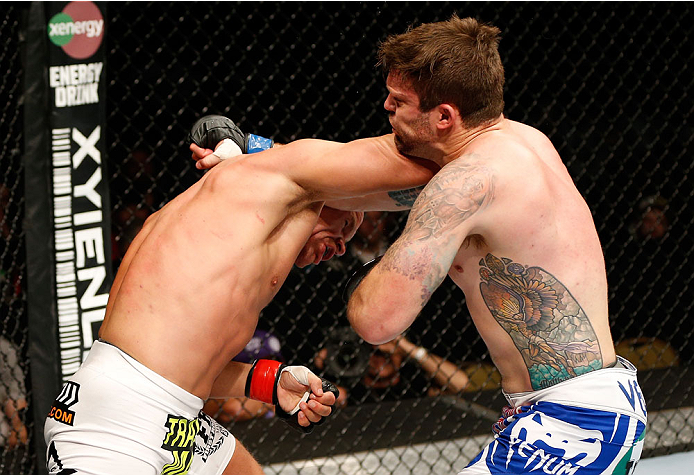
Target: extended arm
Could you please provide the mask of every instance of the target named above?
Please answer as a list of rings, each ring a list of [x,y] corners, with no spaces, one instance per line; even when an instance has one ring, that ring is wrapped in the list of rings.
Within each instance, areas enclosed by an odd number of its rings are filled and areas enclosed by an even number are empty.
[[[439,169],[431,161],[403,156],[396,149],[392,134],[344,143],[313,139],[298,140],[283,147],[272,146],[272,141],[266,139],[264,152],[254,157],[250,166],[267,167],[276,172],[281,171],[306,190],[313,201],[330,201],[329,206],[340,209],[363,210],[386,210],[405,209],[411,207],[420,190],[412,188],[424,185]],[[219,116],[208,116],[196,122],[190,134],[192,156],[196,163],[196,167],[202,169],[211,168],[224,159],[229,159],[243,152],[251,152],[248,137],[253,135],[243,133],[230,119]]]
[[[348,306],[348,317],[355,331],[369,343],[378,344],[394,339],[411,324],[446,276],[461,245],[474,227],[479,216],[493,200],[493,176],[491,171],[473,157],[464,156],[443,168],[428,184],[417,200],[411,212],[404,232],[385,254],[381,260],[360,283],[350,298]]]
[[[414,159],[401,155],[395,147],[392,134],[383,136],[357,140],[346,143],[341,143],[315,139],[305,139],[296,141],[279,148],[268,150],[259,154],[252,162],[261,166],[265,164],[275,170],[280,169],[293,181],[306,190],[314,201],[332,201],[412,188],[426,184],[434,174],[430,161]]]

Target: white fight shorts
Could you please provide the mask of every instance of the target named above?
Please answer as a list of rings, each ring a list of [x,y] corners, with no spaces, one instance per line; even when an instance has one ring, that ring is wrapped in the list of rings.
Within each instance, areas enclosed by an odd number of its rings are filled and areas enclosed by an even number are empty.
[[[47,466],[49,474],[121,475],[126,474],[151,475],[219,475],[224,471],[234,452],[236,444],[234,437],[213,419],[201,412],[203,401],[144,366],[114,346],[101,342],[95,342],[82,366],[67,382],[51,408],[43,431],[47,445]]]
[[[505,395],[513,407],[522,407],[521,412],[513,417],[505,428],[459,475],[495,474],[516,474],[591,475],[606,474],[629,475],[633,472],[641,454],[646,431],[646,405],[636,377],[636,367],[619,356],[615,367],[593,371],[538,391]]]

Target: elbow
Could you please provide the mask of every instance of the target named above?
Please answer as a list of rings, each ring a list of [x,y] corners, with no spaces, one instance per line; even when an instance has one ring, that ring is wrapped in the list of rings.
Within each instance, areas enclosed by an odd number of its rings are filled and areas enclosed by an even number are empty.
[[[357,292],[349,301],[347,312],[348,318],[352,327],[358,335],[368,343],[375,345],[386,343],[392,340],[405,330],[399,323],[400,319],[382,306],[373,306],[367,305]]]
[[[393,340],[397,335],[384,326],[379,322],[374,321],[372,324],[366,325],[356,325],[353,323],[352,325],[357,334],[366,342],[373,345],[379,345]]]

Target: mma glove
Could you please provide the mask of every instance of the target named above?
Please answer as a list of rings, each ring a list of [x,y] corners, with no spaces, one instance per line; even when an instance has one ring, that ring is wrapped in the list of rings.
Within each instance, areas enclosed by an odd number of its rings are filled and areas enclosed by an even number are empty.
[[[374,267],[379,263],[383,256],[379,256],[360,267],[349,279],[345,285],[343,291],[342,298],[345,303],[348,303],[349,300],[356,288],[371,270]]]
[[[240,150],[237,154],[242,153],[246,154],[255,153],[272,148],[274,143],[273,140],[256,135],[242,132],[241,130],[233,121],[226,117],[218,115],[209,115],[201,118],[194,124],[187,138],[188,142],[196,143],[199,147],[214,150],[218,144],[226,139],[230,139]],[[233,155],[231,152],[226,152],[224,158],[218,155],[223,159]]]
[[[307,427],[301,426],[298,421],[299,406],[301,402],[307,402],[312,391],[307,390],[293,409],[287,412],[279,405],[277,391],[282,373],[289,372],[299,383],[309,386],[308,375],[311,371],[303,366],[287,366],[277,361],[261,359],[254,361],[246,381],[245,392],[246,397],[256,400],[275,405],[275,414],[295,430],[308,434],[312,432],[314,426],[322,424],[326,417],[322,417],[318,423],[311,422]],[[340,392],[333,383],[322,378],[322,388],[324,392],[333,392],[337,401]]]

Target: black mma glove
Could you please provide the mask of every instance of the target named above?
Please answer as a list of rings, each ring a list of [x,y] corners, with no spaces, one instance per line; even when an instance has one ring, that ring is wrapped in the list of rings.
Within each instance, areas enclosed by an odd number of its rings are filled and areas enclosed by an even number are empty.
[[[299,403],[288,413],[280,406],[277,395],[277,389],[281,374],[285,371],[290,372],[294,378],[302,384],[308,385],[308,380],[300,375],[302,371],[311,371],[302,366],[287,366],[277,361],[260,359],[254,362],[247,378],[245,389],[245,397],[275,405],[275,414],[295,430],[308,434],[312,432],[314,426],[322,424],[326,417],[322,417],[317,423],[311,422],[308,427],[301,426],[298,422]],[[322,388],[324,392],[330,391],[335,395],[336,401],[339,395],[339,389],[332,383],[322,378]],[[306,402],[309,398],[311,390],[305,392],[300,402]]]
[[[200,147],[208,149],[214,150],[218,143],[227,138],[228,138],[238,145],[242,153],[256,153],[273,147],[273,140],[252,134],[242,132],[240,129],[233,121],[226,117],[218,115],[208,115],[198,120],[193,126],[186,141],[194,143]]]
[[[380,256],[368,262],[358,269],[349,279],[345,285],[343,291],[342,298],[345,303],[348,303],[349,299],[358,285],[366,276],[371,270],[375,266],[379,263],[383,256]]]

